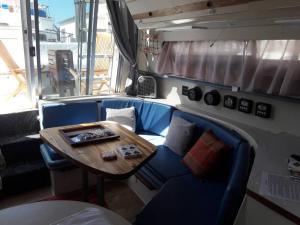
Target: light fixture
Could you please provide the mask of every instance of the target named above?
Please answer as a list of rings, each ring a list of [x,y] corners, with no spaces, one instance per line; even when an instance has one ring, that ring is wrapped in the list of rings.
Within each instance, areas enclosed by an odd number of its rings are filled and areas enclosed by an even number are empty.
[[[170,27],[160,28],[154,29],[157,31],[173,31],[184,30],[188,30],[194,28],[191,26],[180,26],[176,27]]]
[[[171,23],[176,24],[183,24],[187,23],[192,22],[195,20],[193,19],[179,19],[177,20],[172,20]]]

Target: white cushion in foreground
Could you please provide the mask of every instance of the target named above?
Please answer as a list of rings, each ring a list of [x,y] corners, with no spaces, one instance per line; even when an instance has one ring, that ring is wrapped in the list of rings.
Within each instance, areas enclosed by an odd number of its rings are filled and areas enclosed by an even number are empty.
[[[135,132],[136,128],[136,123],[135,108],[133,107],[129,107],[131,108],[114,109],[110,108],[106,108],[106,120],[118,122],[119,123],[124,127],[131,131]]]

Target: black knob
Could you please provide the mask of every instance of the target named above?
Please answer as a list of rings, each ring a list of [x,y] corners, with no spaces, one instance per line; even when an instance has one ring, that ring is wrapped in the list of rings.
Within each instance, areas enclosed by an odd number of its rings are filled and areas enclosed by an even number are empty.
[[[200,101],[202,97],[202,92],[200,88],[199,87],[195,87],[188,90],[188,96],[189,100],[194,101]]]
[[[211,91],[206,93],[204,97],[204,100],[207,105],[211,105],[215,106],[219,104],[221,99],[221,97],[218,91],[214,90]]]

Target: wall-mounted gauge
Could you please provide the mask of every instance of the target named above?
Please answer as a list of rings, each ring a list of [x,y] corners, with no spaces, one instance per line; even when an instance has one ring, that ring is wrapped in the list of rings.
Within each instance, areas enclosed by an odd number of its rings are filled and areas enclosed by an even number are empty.
[[[214,90],[211,91],[206,93],[204,97],[204,100],[207,105],[211,105],[215,106],[219,104],[221,100],[221,97],[218,91]]]
[[[201,87],[195,87],[190,89],[189,88],[187,95],[189,99],[189,100],[194,101],[200,101],[202,97],[202,92],[200,88]]]
[[[240,99],[239,102],[238,106],[238,110],[245,113],[251,113],[252,111],[253,101],[248,99]]]
[[[235,109],[237,104],[237,97],[228,95],[225,95],[224,98],[224,104],[223,102],[224,107],[231,109]]]
[[[272,106],[270,104],[266,103],[265,103],[260,102],[256,103],[255,115],[263,118],[270,118],[271,116],[271,112]]]

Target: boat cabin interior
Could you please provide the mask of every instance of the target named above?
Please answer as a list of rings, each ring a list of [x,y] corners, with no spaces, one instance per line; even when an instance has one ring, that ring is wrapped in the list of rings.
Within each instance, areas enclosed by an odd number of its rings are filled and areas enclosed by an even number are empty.
[[[0,225],[7,225],[85,225],[254,225],[261,224],[284,225],[300,224],[300,0],[63,0],[0,0]]]

